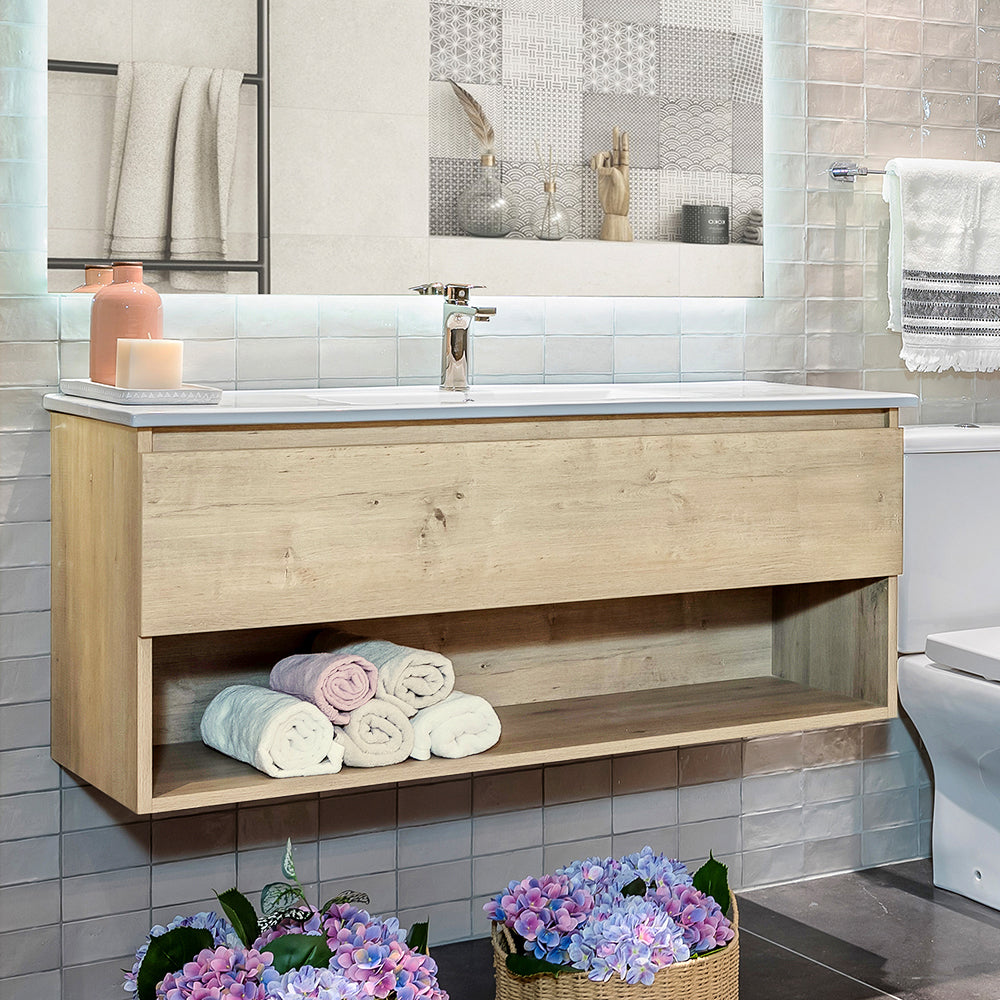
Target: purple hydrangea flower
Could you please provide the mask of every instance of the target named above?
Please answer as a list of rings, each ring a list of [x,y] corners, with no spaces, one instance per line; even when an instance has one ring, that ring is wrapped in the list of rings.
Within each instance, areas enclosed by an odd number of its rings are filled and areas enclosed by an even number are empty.
[[[572,936],[568,949],[568,958],[574,967],[587,971],[590,980],[605,981],[616,973],[629,984],[652,984],[656,971],[670,964],[685,961],[691,956],[683,938],[683,931],[657,901],[636,896],[611,898],[607,896],[595,908],[589,920]]]
[[[621,862],[625,875],[620,887],[639,877],[653,890],[666,886],[690,886],[693,880],[685,865],[679,861],[669,858],[664,854],[655,854],[650,846],[645,846],[641,851],[622,857]]]
[[[361,983],[352,982],[332,969],[317,969],[307,965],[295,970],[291,970],[279,978],[268,983],[266,997],[270,1000],[362,1000],[363,996]]]
[[[557,964],[566,964],[566,952],[572,933],[588,919],[594,904],[594,898],[591,892],[575,883],[565,874],[510,881],[507,891],[485,904],[484,910],[490,919],[504,923],[524,939],[526,948],[537,958]]]
[[[395,991],[396,1000],[448,1000],[448,994],[437,985],[437,965],[430,956],[413,951],[405,942],[406,935],[394,917],[382,920],[349,904],[333,904],[326,913],[323,924],[329,946],[334,953],[330,966],[360,988],[359,996],[383,1000]]]
[[[136,951],[134,964],[131,970],[124,974],[123,989],[131,993],[137,989],[137,978],[139,969],[148,949],[150,940],[178,927],[190,927],[200,929],[207,929],[213,934],[213,946],[225,945],[231,948],[236,948],[241,946],[238,936],[229,921],[213,912],[202,911],[191,916],[184,917],[177,915],[167,926],[155,925],[151,928],[144,944]]]
[[[253,949],[234,948],[219,946],[214,950],[205,948],[179,971],[167,974],[156,990],[156,1000],[262,1000],[266,1000],[268,985],[280,976],[272,966],[272,956],[269,952],[260,953]]]
[[[722,946],[735,936],[731,923],[725,916],[718,902],[712,897],[690,886],[676,885],[671,887],[662,886],[651,895],[682,929],[684,940],[691,952],[697,954]]]

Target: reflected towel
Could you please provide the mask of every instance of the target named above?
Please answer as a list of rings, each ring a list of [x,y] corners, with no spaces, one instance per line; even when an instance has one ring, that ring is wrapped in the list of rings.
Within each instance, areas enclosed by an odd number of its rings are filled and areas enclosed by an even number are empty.
[[[482,697],[454,691],[445,700],[436,705],[418,711],[412,720],[414,743],[410,756],[424,761],[432,755],[448,758],[459,758],[483,752],[496,744],[501,736],[501,723],[494,708]]]
[[[378,668],[378,698],[396,705],[410,718],[419,710],[441,702],[453,691],[455,681],[454,670],[451,660],[437,652],[398,645],[385,640],[366,639],[333,630],[326,630],[318,635],[313,644],[313,651],[326,651],[363,656]]]
[[[216,695],[206,709],[201,720],[201,735],[203,742],[227,755],[250,764],[271,777],[305,776],[335,773],[341,770],[344,750],[334,742],[334,726],[315,706],[289,695],[250,685],[235,685],[226,688]]]
[[[409,757],[413,747],[414,735],[412,726],[403,712],[399,708],[376,697],[352,713],[350,722],[342,727],[335,727],[335,741],[343,750],[343,759],[345,764],[356,767],[372,767],[398,763]]]
[[[1000,163],[924,159],[894,159],[887,162],[882,198],[888,203],[890,220],[888,258],[889,328],[902,334],[901,358],[912,371],[993,371],[1000,368],[1000,232],[995,223],[1000,214]]]
[[[158,63],[121,63],[118,70],[105,227],[106,255],[120,259],[143,258],[223,259],[226,255],[230,192],[232,184],[242,73],[235,70],[177,66]],[[225,290],[225,274],[173,272],[170,278],[175,287],[191,290]]]
[[[377,668],[369,661],[356,654],[323,653],[294,654],[281,660],[272,669],[269,681],[271,689],[296,696],[312,703],[333,723],[342,724],[349,722],[351,713],[375,696],[378,678]]]

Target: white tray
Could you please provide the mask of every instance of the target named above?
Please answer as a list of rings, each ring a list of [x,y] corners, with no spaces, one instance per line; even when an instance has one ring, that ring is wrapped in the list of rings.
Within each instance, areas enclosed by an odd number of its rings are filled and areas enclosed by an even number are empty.
[[[62,379],[59,384],[61,393],[125,405],[170,405],[174,404],[203,405],[219,404],[223,390],[214,387],[192,384],[183,384],[179,389],[150,389],[124,388],[91,381],[90,379]]]

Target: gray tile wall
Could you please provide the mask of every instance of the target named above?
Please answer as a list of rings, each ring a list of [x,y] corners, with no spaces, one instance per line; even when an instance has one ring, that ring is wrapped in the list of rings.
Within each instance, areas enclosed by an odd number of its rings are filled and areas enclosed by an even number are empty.
[[[627,850],[647,842],[695,861],[712,848],[725,854],[737,884],[748,886],[926,854],[931,792],[925,765],[903,723],[800,734],[416,786],[151,820],[136,817],[60,771],[49,759],[47,725],[49,625],[44,580],[50,564],[46,421],[39,398],[60,376],[86,373],[87,303],[45,293],[45,12],[40,0],[0,0],[0,425],[0,1000],[115,997],[121,968],[151,922],[209,904],[206,886],[253,888],[274,874],[285,834],[294,836],[299,869],[321,893],[344,884],[367,889],[377,910],[399,910],[403,921],[430,915],[438,942],[486,932],[478,904],[509,878],[587,853]],[[479,373],[493,378],[575,380],[752,377],[916,391],[921,421],[1000,420],[999,376],[909,375],[899,367],[897,339],[885,333],[884,278],[885,213],[874,182],[832,191],[824,173],[830,160],[852,154],[877,167],[890,154],[994,155],[1000,132],[993,130],[1000,29],[991,10],[962,0],[866,0],[791,1],[767,5],[767,299],[745,301],[630,299],[502,299],[498,317],[476,344]],[[419,298],[193,297],[167,301],[169,332],[187,340],[188,378],[231,386],[432,380],[437,363],[437,309]],[[977,126],[971,111],[978,98],[984,116]],[[501,834],[510,856],[494,850]]]

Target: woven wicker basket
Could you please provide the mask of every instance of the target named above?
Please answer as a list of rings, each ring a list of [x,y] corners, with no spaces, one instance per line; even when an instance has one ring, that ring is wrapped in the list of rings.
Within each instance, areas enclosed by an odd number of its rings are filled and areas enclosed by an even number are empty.
[[[559,975],[539,974],[528,977],[516,977],[506,967],[505,958],[515,947],[509,930],[501,923],[494,922],[492,932],[496,986],[496,1000],[739,1000],[739,948],[738,909],[735,895],[731,895],[734,936],[723,949],[705,957],[698,957],[660,969],[651,985],[629,985],[616,974],[604,982],[594,982],[583,972],[564,973]]]

